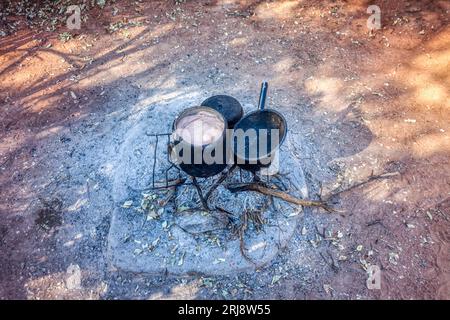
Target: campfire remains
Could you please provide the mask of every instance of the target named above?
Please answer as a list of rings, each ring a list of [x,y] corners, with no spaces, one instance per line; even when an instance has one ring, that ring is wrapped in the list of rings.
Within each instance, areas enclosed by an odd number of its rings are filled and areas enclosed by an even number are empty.
[[[109,236],[109,250],[114,266],[127,271],[141,272],[185,274],[189,273],[216,274],[229,274],[239,271],[252,270],[267,263],[277,254],[278,250],[286,245],[295,230],[303,206],[317,206],[328,209],[323,203],[304,200],[307,196],[306,185],[298,156],[292,147],[296,134],[289,135],[279,150],[279,172],[272,176],[258,172],[243,170],[235,165],[228,165],[224,171],[214,176],[202,178],[190,176],[172,163],[169,152],[170,133],[156,134],[148,132],[147,127],[160,127],[163,120],[170,126],[176,114],[186,106],[181,105],[173,108],[162,108],[157,118],[151,115],[144,117],[131,131],[121,153],[121,158],[117,164],[120,174],[116,177],[115,188],[116,202],[120,205],[115,209]]]

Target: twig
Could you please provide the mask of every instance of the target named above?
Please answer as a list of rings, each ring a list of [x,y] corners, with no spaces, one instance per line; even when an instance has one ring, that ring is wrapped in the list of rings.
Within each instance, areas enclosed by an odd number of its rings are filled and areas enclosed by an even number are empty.
[[[232,164],[234,165],[226,172],[222,173],[222,174],[218,180],[213,184],[206,194],[204,198],[206,202],[208,200],[214,190],[233,172],[236,168],[237,167],[236,164]]]
[[[192,177],[193,184],[195,187],[197,191],[201,202],[205,210],[209,211],[209,208],[206,200],[203,196],[203,193],[200,186],[199,185],[196,178],[194,177]]]
[[[166,182],[155,182],[154,187],[152,186],[153,189],[174,187],[181,185],[186,181],[186,178],[177,178],[179,179],[169,180]]]
[[[175,188],[170,190],[168,196],[167,194],[166,198],[159,202],[159,206],[161,207],[165,207],[170,200],[175,196]]]
[[[400,172],[390,172],[388,173],[387,173],[376,175],[371,174],[367,180],[357,183],[343,190],[331,194],[327,199],[328,200],[340,194],[351,190],[359,187],[370,182],[375,180],[389,178],[391,177],[400,175]]]
[[[337,211],[327,206],[325,202],[299,199],[295,197],[290,195],[285,192],[268,188],[260,184],[254,183],[237,183],[235,184],[231,184],[227,185],[227,189],[232,193],[242,191],[254,191],[259,192],[263,194],[273,196],[294,204],[301,205],[301,206],[318,207],[322,208],[329,212],[334,212]]]
[[[241,223],[237,230],[237,233],[239,238],[240,244],[240,251],[243,257],[249,262],[256,266],[256,263],[247,255],[244,240],[245,231],[247,230],[248,224],[248,217],[246,211],[242,216],[243,221]]]
[[[219,228],[208,230],[196,232],[190,231],[183,227],[177,223],[174,223],[173,226],[175,226],[179,228],[184,232],[189,234],[193,236],[197,236],[203,234],[207,234],[212,232],[224,230],[224,228]]]
[[[328,250],[327,253],[330,258],[330,260],[327,259],[322,252],[319,252],[319,253],[322,258],[330,267],[335,273],[339,272],[339,268],[336,264],[332,255]]]
[[[178,212],[178,207],[176,212],[179,213],[188,213],[193,212],[204,211],[204,208],[199,206],[198,207],[188,208],[183,209],[185,210],[179,211]]]
[[[128,186],[132,191],[139,192],[152,189],[159,189],[175,187],[181,185],[185,183],[186,179],[187,178],[177,178],[179,179],[169,180],[166,182],[155,182],[154,186],[152,185],[142,188],[136,189],[129,186]]]
[[[259,231],[261,230],[263,223],[264,225],[264,220],[261,216],[261,212],[259,211],[255,211],[251,210],[253,211],[248,211],[247,216],[248,214],[248,220],[250,220],[252,221],[254,225],[256,230]]]
[[[280,190],[284,191],[288,190],[287,186],[285,184],[279,176],[281,174],[278,174],[271,177],[281,184],[281,187],[277,185],[277,186]],[[274,184],[276,185],[275,182]]]
[[[217,206],[215,208],[217,211],[222,213],[225,214],[225,215],[227,219],[227,227],[229,227],[232,231],[233,234],[235,231],[235,221],[237,218],[233,213],[221,207]]]

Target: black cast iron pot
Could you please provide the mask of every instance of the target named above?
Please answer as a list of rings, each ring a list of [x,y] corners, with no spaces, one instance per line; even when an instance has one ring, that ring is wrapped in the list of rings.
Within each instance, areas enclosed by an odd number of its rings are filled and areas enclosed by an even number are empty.
[[[237,165],[243,169],[254,172],[258,171],[262,168],[269,167],[275,154],[285,139],[287,132],[287,124],[283,115],[277,111],[270,109],[264,109],[265,105],[268,87],[268,82],[263,82],[261,88],[260,96],[258,106],[258,110],[251,112],[243,117],[234,127],[233,140],[233,146],[234,160]],[[255,130],[255,135],[251,135],[240,144],[238,142],[238,133],[240,129],[242,133],[248,130]],[[277,130],[278,140],[275,135],[272,143],[272,133],[271,129]],[[260,142],[263,138],[267,142],[264,147],[260,147]]]
[[[173,126],[173,141],[170,146],[171,160],[177,164],[184,172],[191,176],[203,178],[213,176],[221,172],[227,167],[226,138],[227,122],[221,113],[209,107],[203,106],[197,106],[183,110],[174,121]],[[185,141],[177,132],[178,126],[183,118],[201,112],[205,112],[218,118],[223,123],[223,130],[219,136],[213,141],[211,143],[199,145],[195,145],[188,141]],[[218,151],[222,151],[222,156],[214,163],[208,162],[203,156],[205,152],[215,156]],[[186,150],[190,150],[190,154],[185,155]],[[220,152],[216,155],[219,156]]]

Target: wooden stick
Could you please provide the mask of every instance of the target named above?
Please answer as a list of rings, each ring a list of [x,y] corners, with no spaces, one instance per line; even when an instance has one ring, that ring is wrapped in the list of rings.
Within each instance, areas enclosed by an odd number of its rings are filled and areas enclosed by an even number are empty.
[[[233,164],[228,171],[222,173],[222,174],[218,180],[214,183],[206,194],[204,198],[207,201],[211,195],[214,190],[218,188],[217,187],[236,169],[236,164]]]
[[[195,177],[192,177],[193,184],[195,187],[197,191],[201,202],[205,210],[209,211],[209,207],[205,198],[204,198],[202,190]]]
[[[245,191],[255,191],[267,195],[273,196],[281,199],[291,203],[303,206],[310,206],[319,207],[324,209],[330,212],[334,212],[335,210],[327,206],[324,202],[318,201],[306,200],[300,199],[290,195],[285,192],[273,189],[268,188],[258,183],[237,183],[235,184],[231,184],[227,185],[227,189],[232,193],[236,192]]]
[[[373,171],[372,173],[368,178],[367,180],[360,182],[354,184],[345,189],[332,193],[328,196],[326,200],[332,199],[336,196],[346,192],[364,185],[371,182],[375,180],[384,179],[400,175],[400,172],[390,172],[377,175],[373,175]]]
[[[180,178],[178,179],[172,180],[168,180],[166,184],[166,182],[155,182],[154,185],[154,189],[163,188],[168,188],[178,186],[178,185],[182,185],[186,180],[186,178]],[[149,187],[152,188],[153,188],[153,186]]]
[[[155,182],[153,187],[153,184],[145,187],[146,188],[141,188],[137,189],[129,186],[127,187],[135,192],[139,192],[159,189],[163,189],[175,187],[184,184],[186,180],[186,178],[180,178],[178,179],[172,180],[168,180],[166,184],[166,182]]]

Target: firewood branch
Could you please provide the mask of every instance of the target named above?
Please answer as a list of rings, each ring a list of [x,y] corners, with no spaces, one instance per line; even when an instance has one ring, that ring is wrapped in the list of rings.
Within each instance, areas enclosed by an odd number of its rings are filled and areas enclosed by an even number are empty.
[[[282,191],[269,188],[259,183],[237,183],[233,184],[229,184],[226,186],[229,191],[233,193],[237,192],[246,191],[254,191],[259,193],[276,197],[293,204],[310,207],[319,207],[329,212],[333,212],[337,211],[328,206],[325,202],[300,199],[288,194],[288,193]]]

